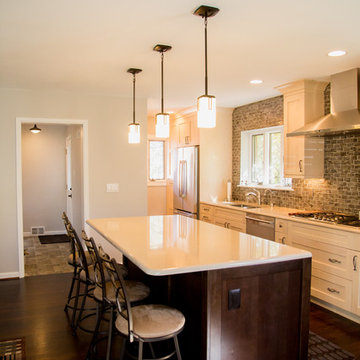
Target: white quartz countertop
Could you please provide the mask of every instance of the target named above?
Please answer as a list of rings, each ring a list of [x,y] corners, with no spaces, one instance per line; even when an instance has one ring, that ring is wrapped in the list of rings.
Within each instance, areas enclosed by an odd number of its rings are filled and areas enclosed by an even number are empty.
[[[220,202],[202,202],[201,203],[225,208],[249,213],[258,214],[294,221],[314,225],[328,227],[328,228],[342,230],[356,233],[360,235],[360,228],[358,227],[322,222],[304,218],[298,217],[289,216],[289,213],[300,212],[304,212],[304,210],[291,208],[279,207],[275,206],[271,208],[271,207],[265,205],[255,208],[243,208],[234,206],[228,203]],[[251,205],[258,206],[255,204],[248,204]]]
[[[168,215],[164,216],[154,216],[134,217],[91,219],[86,222],[142,270],[149,275],[167,275],[228,268],[252,265],[256,265],[311,257],[311,253],[260,238],[221,227],[201,221],[179,215]]]

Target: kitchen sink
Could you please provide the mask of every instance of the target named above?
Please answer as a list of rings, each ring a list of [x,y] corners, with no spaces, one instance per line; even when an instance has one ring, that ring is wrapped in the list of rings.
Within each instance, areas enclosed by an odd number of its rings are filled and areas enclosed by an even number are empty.
[[[259,206],[243,204],[232,204],[231,206],[242,208],[247,209],[254,209],[259,207]]]

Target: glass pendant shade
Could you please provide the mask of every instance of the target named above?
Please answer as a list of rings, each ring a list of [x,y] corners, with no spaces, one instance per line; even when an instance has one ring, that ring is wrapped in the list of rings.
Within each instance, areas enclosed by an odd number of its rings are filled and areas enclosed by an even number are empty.
[[[216,127],[216,99],[214,96],[208,95],[203,95],[197,98],[197,124],[198,128],[212,128]]]
[[[156,137],[164,138],[168,138],[170,133],[170,118],[169,114],[165,113],[158,113],[157,115],[156,113],[155,133]]]
[[[128,126],[128,142],[129,144],[133,144],[140,143],[140,124],[138,123],[130,123]]]
[[[40,127],[39,129],[35,123],[34,126],[31,128],[30,129],[31,132],[34,133],[39,133],[41,131]]]

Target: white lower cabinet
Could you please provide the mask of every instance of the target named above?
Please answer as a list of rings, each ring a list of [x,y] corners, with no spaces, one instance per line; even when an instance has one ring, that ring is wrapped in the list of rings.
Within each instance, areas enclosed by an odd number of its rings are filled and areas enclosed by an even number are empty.
[[[235,230],[241,232],[246,232],[246,225],[245,212],[235,210],[227,209],[217,206],[200,203],[200,215],[199,219],[203,221],[212,223],[216,225]]]
[[[289,221],[287,237],[291,246],[303,249],[312,253],[312,270],[311,295],[316,298],[326,302],[339,308],[355,314],[360,315],[360,297],[359,290],[360,274],[359,270],[360,248],[360,236],[356,233],[333,229],[321,226],[311,225]]]
[[[315,298],[337,307],[360,317],[360,234],[321,226],[302,223],[290,220],[276,219],[275,224],[275,242],[303,249],[312,253],[312,268],[311,295]],[[241,232],[246,232],[246,212],[229,209],[220,206],[210,205],[200,203],[200,220],[208,222]]]
[[[238,211],[234,210],[229,210],[219,207],[215,207],[214,214],[214,223],[217,225],[241,232],[246,232],[246,220],[245,216],[246,216],[245,212]]]

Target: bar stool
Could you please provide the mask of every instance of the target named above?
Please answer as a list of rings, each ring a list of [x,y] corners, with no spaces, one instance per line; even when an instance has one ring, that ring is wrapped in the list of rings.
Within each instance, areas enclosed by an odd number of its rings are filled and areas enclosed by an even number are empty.
[[[169,354],[156,359],[158,360],[167,359],[176,353],[178,360],[182,360],[177,336],[183,330],[185,323],[185,318],[183,314],[176,309],[163,305],[144,305],[132,306],[130,300],[127,287],[123,277],[123,269],[121,265],[117,263],[113,258],[110,263],[106,261],[105,266],[111,277],[113,284],[116,289],[116,301],[118,314],[115,323],[116,330],[123,336],[124,340],[123,344],[125,345],[127,340],[131,343],[135,341],[138,342],[138,351],[137,360],[144,360],[143,355],[143,344],[148,342],[154,360],[155,354],[151,343],[173,339],[175,350]],[[123,345],[120,359],[123,359],[125,348]],[[128,354],[133,358],[135,358],[132,354]]]
[[[106,359],[110,360],[114,321],[114,313],[116,309],[116,304],[115,289],[107,272],[104,268],[104,262],[110,262],[110,257],[103,251],[101,247],[97,248],[93,238],[89,239],[83,230],[82,237],[89,252],[94,262],[95,280],[94,299],[97,303],[96,323],[93,335],[88,352],[87,359],[90,359],[96,344],[100,339],[98,339],[100,323],[106,311],[110,309],[110,318],[107,339],[108,337],[107,346]],[[142,301],[149,296],[150,290],[147,286],[140,282],[128,280],[124,280],[129,284],[130,290],[130,301],[135,303]],[[126,268],[123,265],[123,275],[127,274]]]
[[[79,261],[79,256],[76,250],[76,246],[72,236],[68,231],[75,231],[65,212],[63,212],[62,217],[64,224],[70,243],[70,253],[68,257],[68,264],[73,267],[73,274],[71,283],[67,298],[67,301],[65,305],[64,310],[66,313],[69,309],[73,310],[74,307],[70,303],[75,299],[75,295],[73,295],[74,288],[75,284],[79,279],[80,266]],[[92,262],[88,253],[89,252],[84,252],[87,259],[88,264],[91,264]]]
[[[67,228],[68,234],[75,247],[75,262],[77,267],[76,286],[76,292],[74,296],[74,304],[72,307],[73,312],[72,315],[71,325],[73,329],[74,336],[78,327],[85,332],[92,332],[92,329],[87,329],[80,325],[80,321],[94,314],[89,314],[84,317],[82,317],[84,310],[96,310],[93,308],[85,309],[86,299],[89,298],[93,298],[92,292],[95,286],[94,266],[92,263],[91,257],[89,253],[84,251],[82,244],[74,228],[68,223]],[[81,284],[84,288],[84,292],[80,293]],[[79,307],[79,299],[82,298],[81,304]]]

